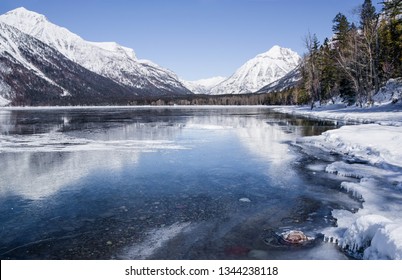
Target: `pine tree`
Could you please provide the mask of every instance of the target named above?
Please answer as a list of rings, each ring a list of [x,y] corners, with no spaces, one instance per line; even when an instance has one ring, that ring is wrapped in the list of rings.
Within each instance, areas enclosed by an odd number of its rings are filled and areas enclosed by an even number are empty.
[[[389,1],[382,2],[383,6],[383,11],[384,17],[381,26],[380,32],[381,42],[381,47],[383,48],[382,57],[381,55],[382,60],[383,68],[389,72],[390,77],[395,77],[402,76],[402,0],[387,0]]]
[[[355,70],[356,66],[356,29],[355,25],[350,23],[345,15],[338,13],[333,20],[333,31],[335,35],[334,42],[334,54],[335,66],[338,71],[339,92],[342,98],[349,103],[352,103],[356,101],[356,96],[359,86],[356,78],[357,74]]]
[[[344,14],[338,13],[333,20],[333,28],[334,36],[331,42],[327,38],[321,47],[316,35],[308,34],[304,41],[307,51],[301,69],[303,79],[303,87],[298,90],[296,100],[303,100],[308,95],[313,108],[313,102],[331,99],[339,93],[349,104],[357,102],[360,106],[372,100],[372,93],[378,91],[382,83],[393,77],[402,77],[402,0],[384,0],[382,13],[377,13],[371,0],[364,0],[360,10],[360,19],[357,25],[350,22]]]
[[[320,50],[321,62],[321,89],[322,99],[326,100],[331,99],[334,103],[334,97],[339,94],[339,81],[338,83],[339,77],[338,72],[336,67],[335,54],[334,50],[331,47],[328,38],[326,38]]]
[[[333,27],[332,29],[335,35],[334,42],[336,43],[336,47],[338,48],[342,48],[346,46],[348,38],[348,34],[351,26],[346,16],[341,13],[338,13],[333,20]]]
[[[377,15],[375,7],[373,5],[371,0],[365,0],[362,6],[361,12],[360,15],[360,24],[362,28],[362,29],[367,28],[371,28],[373,24],[373,22],[377,20]]]
[[[384,4],[383,5],[383,10],[385,14],[391,18],[396,18],[401,15],[402,9],[402,0],[388,0],[380,3]]]

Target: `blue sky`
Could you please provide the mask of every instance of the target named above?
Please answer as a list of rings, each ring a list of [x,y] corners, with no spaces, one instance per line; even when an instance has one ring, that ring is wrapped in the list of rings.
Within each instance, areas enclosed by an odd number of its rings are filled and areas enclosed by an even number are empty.
[[[249,59],[268,50],[275,44],[292,49],[300,54],[304,53],[303,38],[308,32],[316,33],[321,42],[332,34],[332,20],[338,12],[344,13],[351,21],[355,16],[353,12],[364,0],[56,0],[0,0],[0,14],[21,6],[44,15],[55,24],[65,27],[89,41],[115,41],[122,45],[133,48],[139,58],[148,59],[175,72],[184,79],[193,80],[215,76],[228,76]]]

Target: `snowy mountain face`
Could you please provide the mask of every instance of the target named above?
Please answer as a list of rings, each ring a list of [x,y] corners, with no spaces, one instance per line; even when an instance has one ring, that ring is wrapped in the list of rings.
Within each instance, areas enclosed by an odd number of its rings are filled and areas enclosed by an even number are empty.
[[[127,87],[118,84],[110,79],[106,78],[91,71],[70,60],[52,47],[34,38],[7,24],[0,22],[0,105],[67,105],[90,104],[105,104],[126,103],[133,99],[133,91]]]
[[[278,46],[273,46],[268,52],[257,55],[256,57],[248,61],[242,66],[230,77],[211,89],[210,93],[215,95],[220,94],[231,94],[252,93],[257,91],[263,87],[281,78],[294,69],[299,64],[301,57],[295,52],[286,48],[282,48]]]
[[[71,60],[91,71],[108,78],[120,84],[136,89],[145,90],[153,95],[179,95],[192,93],[185,88],[174,73],[168,70],[164,69],[149,61],[137,59],[135,53],[132,49],[121,46],[113,42],[99,43],[86,41],[77,35],[62,27],[60,27],[48,21],[45,16],[27,10],[23,8],[18,8],[0,16],[0,21],[12,26],[26,33],[47,44],[58,51]]]
[[[279,92],[296,87],[300,82],[302,80],[302,76],[300,67],[297,67],[288,73],[283,77],[265,86],[256,92],[259,93],[264,93]]]
[[[226,80],[226,77],[216,76],[218,77],[214,77],[206,79],[202,79],[194,81],[186,81],[182,80],[182,83],[190,90],[194,93],[197,94],[209,94],[212,88],[214,87],[225,80]]]

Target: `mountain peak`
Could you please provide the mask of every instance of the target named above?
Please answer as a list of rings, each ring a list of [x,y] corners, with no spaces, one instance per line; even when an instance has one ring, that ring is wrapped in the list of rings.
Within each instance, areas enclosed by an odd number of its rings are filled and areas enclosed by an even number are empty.
[[[54,47],[48,40],[57,37],[63,38],[63,40],[82,40],[79,36],[69,31],[65,28],[56,25],[50,22],[44,15],[28,10],[23,7],[21,7],[10,11],[0,16],[0,21],[12,26],[20,30],[25,33],[30,35]]]
[[[148,92],[155,95],[159,94],[163,95],[168,94],[185,94],[190,93],[181,83],[175,74],[153,63],[144,63],[138,60],[133,49],[122,46],[114,42],[90,42],[85,40],[76,34],[47,20],[45,16],[28,10],[24,8],[18,8],[0,16],[0,21],[21,31],[44,43],[64,55],[65,57],[90,71],[94,72],[119,84],[130,87],[135,91]]]
[[[8,17],[12,17],[17,18],[21,20],[27,21],[33,23],[37,22],[35,23],[46,21],[48,21],[46,17],[44,15],[28,10],[27,9],[23,7],[19,7],[4,14],[4,16]]]
[[[257,57],[263,57],[280,58],[286,56],[293,56],[297,55],[295,52],[288,48],[284,48],[277,45],[274,45],[271,49],[264,53],[258,55]]]
[[[300,63],[300,56],[295,52],[290,49],[281,47],[275,44],[269,51],[258,55],[248,61],[242,66],[229,78],[211,89],[211,94],[230,94],[249,93],[254,92],[271,83],[281,78],[294,69]]]
[[[268,53],[275,54],[279,53],[283,48],[278,45],[274,45],[268,52]]]
[[[266,53],[274,57],[281,55],[285,50],[288,50],[277,45],[274,46]]]

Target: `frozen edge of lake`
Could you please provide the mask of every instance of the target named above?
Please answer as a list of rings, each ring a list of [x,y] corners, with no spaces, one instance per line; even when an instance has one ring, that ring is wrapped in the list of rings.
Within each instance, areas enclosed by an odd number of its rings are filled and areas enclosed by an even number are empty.
[[[338,239],[338,244],[352,255],[358,258],[369,259],[402,259],[402,202],[402,149],[400,145],[402,141],[402,114],[400,105],[388,104],[368,109],[346,108],[336,105],[321,108],[317,110],[311,110],[307,107],[277,107],[273,109],[279,112],[316,118],[347,122],[370,123],[351,126],[344,126],[338,129],[328,131],[319,136],[306,137],[297,141],[302,145],[311,145],[327,151],[340,154],[345,158],[352,159],[352,163],[336,162],[327,166],[326,171],[341,176],[359,178],[361,182],[355,183],[343,182],[340,187],[363,201],[363,208],[356,213],[352,213],[345,210],[334,210],[333,215],[337,220],[338,228],[328,228],[323,234]]]

